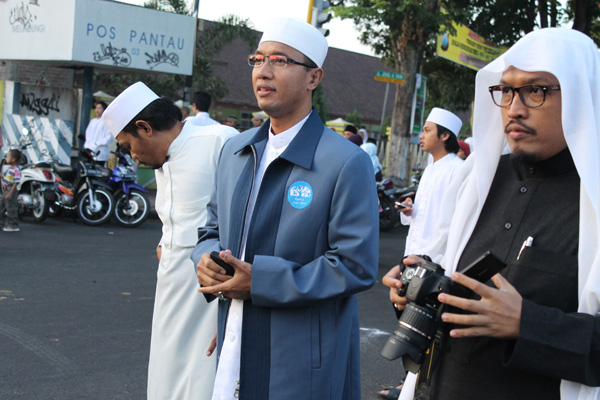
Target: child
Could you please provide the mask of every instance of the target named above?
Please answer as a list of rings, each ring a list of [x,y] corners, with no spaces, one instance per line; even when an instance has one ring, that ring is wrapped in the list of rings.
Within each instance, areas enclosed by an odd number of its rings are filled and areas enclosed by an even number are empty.
[[[12,149],[6,155],[6,163],[10,165],[2,177],[1,185],[0,210],[0,225],[5,225],[2,231],[9,232],[15,232],[19,231],[18,222],[17,186],[21,178],[21,173],[18,166],[18,161],[21,155],[20,151]],[[4,216],[6,210],[7,216]]]

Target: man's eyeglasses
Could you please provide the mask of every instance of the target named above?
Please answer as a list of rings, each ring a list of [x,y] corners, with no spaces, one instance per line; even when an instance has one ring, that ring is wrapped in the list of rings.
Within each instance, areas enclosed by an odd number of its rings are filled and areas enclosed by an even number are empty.
[[[288,63],[297,64],[309,68],[317,68],[314,66],[312,66],[283,55],[275,55],[267,56],[259,54],[252,54],[248,56],[248,64],[253,67],[259,67],[263,65],[266,59],[268,59],[269,65],[277,67],[284,67],[288,65]]]
[[[489,90],[495,105],[504,108],[510,107],[513,101],[515,93],[518,93],[521,101],[525,106],[532,108],[536,108],[543,105],[548,91],[560,91],[560,86],[558,85],[547,86],[543,85],[531,85],[531,84],[518,87],[513,87],[506,85],[500,85],[490,86]]]

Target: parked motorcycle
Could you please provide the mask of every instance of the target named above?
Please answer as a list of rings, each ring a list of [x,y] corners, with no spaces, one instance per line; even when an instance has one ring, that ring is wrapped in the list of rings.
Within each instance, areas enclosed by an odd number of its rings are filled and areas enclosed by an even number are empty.
[[[54,173],[58,177],[55,188],[57,195],[53,208],[53,212],[58,212],[58,209],[75,210],[79,218],[86,224],[92,226],[100,225],[109,220],[113,212],[114,204],[114,199],[111,193],[113,189],[104,180],[110,176],[111,171],[97,164],[94,160],[95,153],[89,149],[79,149],[80,156],[75,167],[54,161],[50,163]]]
[[[389,231],[395,226],[399,219],[397,211],[395,208],[395,198],[391,196],[391,192],[394,188],[393,182],[388,179],[377,184],[377,192],[379,200],[379,226],[381,231]]]
[[[107,182],[112,189],[115,201],[114,216],[118,224],[125,227],[136,227],[140,225],[147,219],[150,209],[150,203],[147,190],[142,186],[137,183],[137,174],[135,162],[130,155],[121,151],[113,152],[117,157],[117,165],[113,168],[112,173],[109,177]]]
[[[377,189],[379,200],[380,226],[380,231],[388,231],[392,229],[400,219],[400,204],[410,197],[414,201],[418,187],[421,174],[419,170],[411,176],[411,185],[404,187],[396,187],[391,180],[385,180],[377,184]]]
[[[49,164],[45,161],[41,161],[36,163],[29,163],[23,151],[28,147],[32,145],[32,141],[26,141],[14,146],[10,146],[21,151],[21,158],[19,162],[21,173],[21,179],[17,187],[17,201],[19,208],[19,214],[23,215],[31,212],[34,221],[39,222],[44,221],[48,217],[49,213],[50,204],[55,201],[54,183],[55,179]],[[21,134],[27,138],[29,131],[24,127]],[[2,160],[2,165],[0,168],[3,174],[5,167],[4,160]]]

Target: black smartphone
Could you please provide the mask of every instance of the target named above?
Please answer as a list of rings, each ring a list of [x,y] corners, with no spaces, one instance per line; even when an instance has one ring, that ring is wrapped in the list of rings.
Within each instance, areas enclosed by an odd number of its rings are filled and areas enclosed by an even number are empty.
[[[224,268],[226,272],[226,275],[233,276],[235,272],[235,270],[231,265],[227,263],[220,257],[220,253],[216,251],[212,251],[210,254],[210,258],[216,263],[220,266]]]
[[[490,251],[486,251],[483,255],[479,257],[463,270],[458,272],[460,272],[469,277],[477,280],[480,282],[486,282],[492,277],[506,267],[506,264]]]

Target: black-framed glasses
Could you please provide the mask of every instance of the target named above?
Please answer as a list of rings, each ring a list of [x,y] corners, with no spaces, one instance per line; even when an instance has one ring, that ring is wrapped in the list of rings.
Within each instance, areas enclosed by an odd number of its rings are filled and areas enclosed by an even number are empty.
[[[489,90],[495,105],[504,108],[510,107],[513,101],[515,93],[518,93],[522,103],[526,106],[532,108],[536,108],[543,105],[548,91],[559,91],[561,90],[559,85],[536,85],[531,84],[518,87],[514,87],[506,85],[500,85],[490,86]]]
[[[277,67],[285,67],[290,63],[300,65],[309,68],[317,68],[302,62],[300,62],[289,57],[282,55],[275,55],[267,56],[259,54],[252,54],[248,56],[248,64],[252,67],[259,67],[263,65],[266,59],[268,59],[269,65]]]

